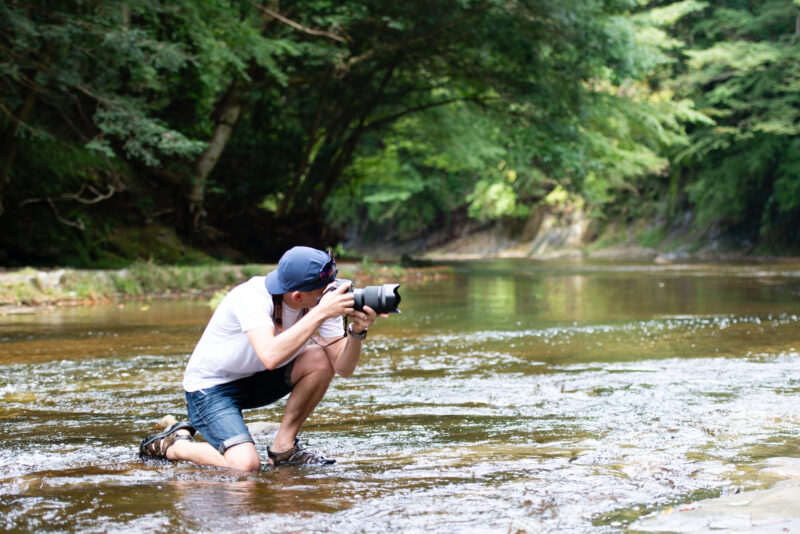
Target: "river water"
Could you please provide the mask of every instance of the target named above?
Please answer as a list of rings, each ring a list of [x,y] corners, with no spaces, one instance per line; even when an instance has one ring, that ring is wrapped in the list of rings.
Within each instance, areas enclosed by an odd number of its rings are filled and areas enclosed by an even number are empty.
[[[210,314],[208,306],[198,301],[141,302],[58,310],[43,314],[0,317],[0,528],[8,532],[211,531],[242,532],[620,532],[636,518],[701,498],[770,485],[774,481],[758,471],[772,457],[800,457],[800,264],[666,265],[605,263],[543,263],[510,260],[456,264],[456,276],[418,287],[401,287],[403,314],[382,320],[371,329],[361,364],[351,379],[337,378],[300,436],[311,449],[338,459],[332,467],[263,469],[255,474],[238,474],[186,464],[145,463],[136,459],[138,443],[165,414],[183,418],[182,369]],[[262,458],[283,408],[282,403],[248,413]]]

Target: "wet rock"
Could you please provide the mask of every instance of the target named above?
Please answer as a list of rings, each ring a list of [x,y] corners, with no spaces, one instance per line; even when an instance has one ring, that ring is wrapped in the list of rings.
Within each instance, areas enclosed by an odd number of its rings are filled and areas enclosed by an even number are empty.
[[[800,458],[774,458],[767,461],[767,466],[761,470],[760,474],[770,476],[790,477],[789,481],[784,479],[768,489],[741,492],[687,504],[677,508],[670,508],[664,511],[644,518],[631,525],[631,530],[647,532],[671,532],[686,533],[719,530],[727,532],[800,532],[800,507],[796,505],[800,500],[800,472]]]
[[[158,422],[156,426],[160,429],[165,430],[171,426],[177,423],[176,418],[172,415],[166,415]]]

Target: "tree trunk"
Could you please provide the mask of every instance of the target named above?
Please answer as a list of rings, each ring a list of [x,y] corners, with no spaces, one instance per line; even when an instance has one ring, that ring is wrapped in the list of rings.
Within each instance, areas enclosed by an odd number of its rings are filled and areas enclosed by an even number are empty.
[[[322,204],[337,184],[341,175],[345,168],[352,160],[353,155],[364,132],[366,121],[369,115],[380,103],[387,87],[400,60],[396,60],[388,65],[375,94],[371,98],[370,102],[363,108],[357,124],[344,141],[332,160],[326,166],[324,174],[316,177],[317,179],[309,189],[312,195],[311,204],[313,211],[321,211]]]
[[[305,175],[309,172],[310,158],[314,148],[319,141],[318,134],[327,99],[328,87],[333,71],[332,69],[328,69],[321,88],[321,94],[318,101],[314,121],[309,131],[305,150],[289,185],[278,207],[276,214],[276,218],[282,218],[290,208],[295,195],[299,188]]]
[[[216,114],[217,122],[208,145],[195,163],[191,180],[191,188],[189,194],[189,210],[192,218],[191,225],[192,232],[196,234],[201,230],[206,213],[204,206],[206,187],[208,179],[233,132],[234,128],[240,117],[244,105],[243,82],[237,77],[231,84]],[[275,22],[275,18],[269,14],[261,13],[262,24],[259,32],[264,33]],[[267,0],[266,5],[274,11],[279,11],[279,0]],[[254,68],[251,64],[251,80],[255,77],[253,72]]]
[[[227,143],[241,114],[243,104],[242,99],[241,82],[237,79],[232,82],[217,113],[218,121],[208,145],[195,163],[191,181],[191,189],[189,195],[189,208],[192,219],[192,231],[198,234],[206,214],[204,207],[205,192],[208,179]]]

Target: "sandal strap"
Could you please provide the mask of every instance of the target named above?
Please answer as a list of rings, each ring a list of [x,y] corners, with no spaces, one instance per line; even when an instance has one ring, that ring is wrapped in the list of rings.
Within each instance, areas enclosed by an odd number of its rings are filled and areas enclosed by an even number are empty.
[[[164,432],[159,434],[152,435],[145,439],[140,447],[140,458],[151,458],[163,460],[168,459],[166,455],[168,450],[176,441],[180,440],[193,441],[193,436],[196,431],[187,423],[179,423],[174,425]],[[178,434],[178,431],[183,429],[188,430],[190,434]]]
[[[162,439],[157,439],[146,445],[142,447],[142,455],[148,457],[158,459],[166,459],[165,450],[162,451],[165,438],[160,438]]]
[[[191,435],[181,434],[174,434],[172,438],[171,443],[168,444],[165,450],[165,454],[168,448],[175,444],[175,442],[184,440],[187,441],[193,441],[193,439]]]
[[[335,463],[335,459],[330,459],[314,453],[310,451],[300,444],[298,439],[295,439],[294,446],[289,450],[281,452],[274,452],[268,446],[268,456],[273,461],[273,465],[276,466],[283,464],[292,465],[307,465],[312,464],[323,465],[327,465]]]

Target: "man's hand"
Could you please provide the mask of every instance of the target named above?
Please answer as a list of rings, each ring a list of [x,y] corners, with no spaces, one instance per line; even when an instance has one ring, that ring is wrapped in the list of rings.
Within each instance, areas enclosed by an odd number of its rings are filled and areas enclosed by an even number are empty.
[[[315,308],[329,318],[339,317],[353,312],[354,300],[352,292],[349,292],[350,284],[342,283],[337,288],[332,291],[325,292],[320,298],[319,302]]]
[[[317,306],[330,305],[330,309],[341,309],[334,306],[335,302],[344,307],[344,312],[351,320],[350,328],[358,335],[371,326],[377,316],[375,310],[365,305],[361,311],[353,308],[354,300],[348,284],[343,284],[334,291],[324,295]],[[360,358],[362,343],[351,336],[346,336],[347,340],[345,343],[337,343],[324,349],[330,359],[336,373],[345,378],[351,376]],[[380,317],[388,317],[388,314],[381,314]]]
[[[378,315],[373,309],[368,306],[364,306],[362,311],[353,310],[347,313],[352,323],[352,328],[355,333],[361,333],[371,326]],[[388,318],[388,314],[380,314],[380,317]]]

